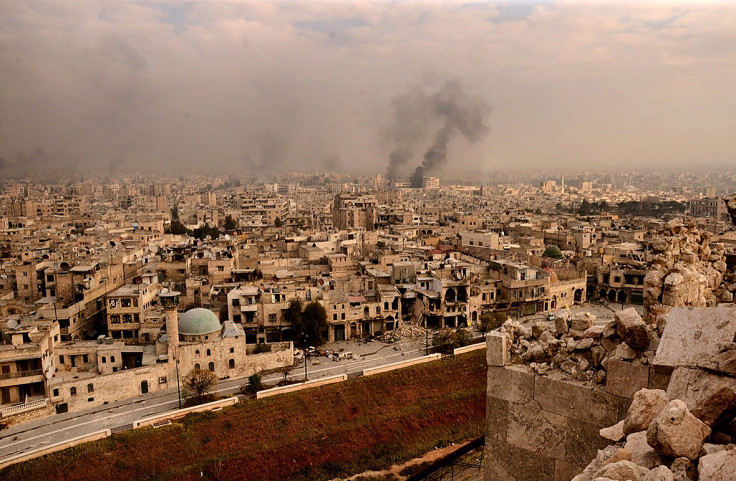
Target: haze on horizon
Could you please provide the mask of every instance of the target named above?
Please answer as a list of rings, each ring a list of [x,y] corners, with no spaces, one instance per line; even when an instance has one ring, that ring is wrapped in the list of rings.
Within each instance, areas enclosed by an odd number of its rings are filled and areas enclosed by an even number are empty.
[[[736,147],[736,4],[726,2],[653,2],[643,6],[630,3],[547,1],[533,2],[273,1],[76,1],[0,2],[0,170],[49,168],[174,171],[217,169],[268,173],[283,170],[344,170],[386,172],[392,153],[410,154],[393,166],[408,176],[438,142],[447,151],[438,172],[487,172],[508,169],[680,168],[733,166]],[[452,112],[465,112],[477,122],[472,129]],[[443,92],[456,92],[460,103],[447,105]]]

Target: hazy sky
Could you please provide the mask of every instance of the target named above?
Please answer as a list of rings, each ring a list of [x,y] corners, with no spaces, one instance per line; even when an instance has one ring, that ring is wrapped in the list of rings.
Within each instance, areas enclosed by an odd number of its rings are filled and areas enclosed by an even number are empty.
[[[96,166],[121,170],[155,168],[218,168],[323,170],[327,168],[385,171],[390,153],[397,147],[396,128],[418,128],[416,140],[409,142],[414,158],[404,166],[407,173],[422,159],[443,119],[430,109],[416,108],[417,123],[410,112],[397,112],[396,104],[407,97],[430,98],[447,85],[461,85],[465,100],[478,99],[488,132],[473,144],[458,134],[448,140],[447,170],[458,173],[509,168],[604,167],[736,166],[736,2],[677,2],[621,3],[545,1],[539,3],[338,1],[69,1],[0,0],[0,164]]]

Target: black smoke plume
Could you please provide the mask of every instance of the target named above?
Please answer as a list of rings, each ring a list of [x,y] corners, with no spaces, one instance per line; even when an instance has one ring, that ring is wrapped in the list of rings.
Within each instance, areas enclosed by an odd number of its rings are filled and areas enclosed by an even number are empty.
[[[422,164],[416,168],[411,176],[412,187],[421,187],[423,177],[437,172],[448,159],[448,144],[459,134],[471,143],[479,140],[490,131],[484,120],[490,112],[490,107],[484,100],[473,95],[466,91],[457,79],[446,83],[437,91],[429,94],[422,89],[416,89],[393,100],[394,115],[394,127],[392,135],[397,146],[390,155],[387,175],[391,178],[396,177],[411,160],[414,148],[428,137],[429,132],[434,131],[430,146],[424,155]]]

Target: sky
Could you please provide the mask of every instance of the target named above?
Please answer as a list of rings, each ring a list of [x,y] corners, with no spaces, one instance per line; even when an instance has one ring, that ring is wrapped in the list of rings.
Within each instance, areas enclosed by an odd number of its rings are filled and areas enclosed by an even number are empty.
[[[445,157],[432,166],[433,173],[473,175],[507,169],[572,169],[734,167],[736,159],[736,2],[648,2],[546,1],[534,2],[384,1],[178,1],[0,0],[0,169],[29,168],[101,169],[111,171],[240,171],[253,173],[329,170],[387,172],[391,155],[399,150],[407,157],[396,166],[398,175],[410,175],[442,136]],[[471,116],[477,124],[472,130],[463,121]]]

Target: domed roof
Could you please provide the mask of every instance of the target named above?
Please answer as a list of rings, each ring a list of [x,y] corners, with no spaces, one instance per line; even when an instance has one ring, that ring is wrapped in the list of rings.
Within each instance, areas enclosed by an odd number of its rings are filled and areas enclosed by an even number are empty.
[[[209,334],[221,331],[221,325],[216,315],[210,310],[202,308],[194,308],[181,315],[178,322],[180,334],[189,335],[198,335]]]
[[[562,253],[560,249],[560,248],[555,245],[549,245],[545,250],[543,254],[543,257],[547,257],[554,258],[558,259],[563,257]]]

